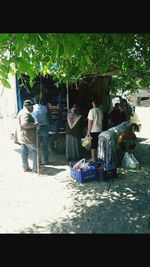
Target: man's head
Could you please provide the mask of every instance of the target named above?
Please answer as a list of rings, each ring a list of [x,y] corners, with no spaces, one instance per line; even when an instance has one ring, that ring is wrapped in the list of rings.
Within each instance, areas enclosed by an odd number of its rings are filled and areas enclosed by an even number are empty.
[[[91,100],[93,108],[94,107],[98,107],[100,103],[99,98],[95,96],[93,96]]]
[[[46,100],[45,96],[39,95],[38,95],[34,97],[34,100],[36,104],[46,105]]]
[[[116,108],[120,111],[123,111],[123,108],[121,104],[119,102],[118,104],[118,108]]]
[[[23,104],[24,108],[25,106],[29,112],[32,112],[33,110],[33,106],[34,104],[32,100],[25,100]]]

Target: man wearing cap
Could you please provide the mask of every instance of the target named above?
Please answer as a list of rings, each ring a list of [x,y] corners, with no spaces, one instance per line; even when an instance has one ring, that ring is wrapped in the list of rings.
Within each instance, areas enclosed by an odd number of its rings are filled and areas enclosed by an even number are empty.
[[[23,109],[19,111],[17,118],[17,135],[18,141],[21,145],[21,151],[22,165],[23,169],[25,172],[30,171],[28,160],[29,152],[31,152],[32,158],[32,162],[33,162],[32,166],[32,170],[33,172],[37,172],[37,160],[36,141],[36,127],[38,127],[38,123],[36,122],[35,121],[31,113],[33,112],[33,107],[34,103],[30,100],[25,100],[23,105]]]

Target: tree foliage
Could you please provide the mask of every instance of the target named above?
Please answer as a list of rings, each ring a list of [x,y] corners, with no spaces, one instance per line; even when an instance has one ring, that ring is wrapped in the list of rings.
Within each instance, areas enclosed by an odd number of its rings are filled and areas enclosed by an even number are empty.
[[[140,87],[150,87],[150,34],[114,33],[35,33],[31,34],[25,33],[9,33],[7,34],[0,34],[0,72],[1,82],[7,87],[9,87],[8,80],[8,73],[11,72],[12,74],[16,73],[20,79],[22,72],[30,76],[30,84],[32,84],[35,77],[40,74],[44,76],[49,74],[58,79],[58,81],[66,83],[74,83],[84,76],[113,75],[112,91],[116,92],[119,89],[133,91]]]

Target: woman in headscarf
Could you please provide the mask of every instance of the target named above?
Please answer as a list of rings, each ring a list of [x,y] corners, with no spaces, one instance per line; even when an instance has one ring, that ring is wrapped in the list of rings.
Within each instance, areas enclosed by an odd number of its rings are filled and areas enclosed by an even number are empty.
[[[81,158],[82,154],[82,149],[81,142],[83,126],[82,116],[79,111],[79,108],[75,103],[70,110],[69,110],[67,115],[66,134],[66,159],[69,160],[76,160]]]

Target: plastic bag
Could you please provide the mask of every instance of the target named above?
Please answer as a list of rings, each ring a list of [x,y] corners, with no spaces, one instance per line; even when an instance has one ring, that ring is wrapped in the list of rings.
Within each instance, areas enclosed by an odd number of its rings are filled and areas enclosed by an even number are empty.
[[[86,150],[90,150],[91,142],[92,137],[87,135],[84,137],[86,138],[82,138],[81,140],[82,148],[83,146]]]
[[[128,154],[130,153],[126,152],[122,161],[122,167],[125,168],[131,169],[135,169],[139,168],[139,163],[136,159],[133,154]]]
[[[85,158],[82,159],[76,163],[73,167],[73,169],[77,169],[85,167]]]

